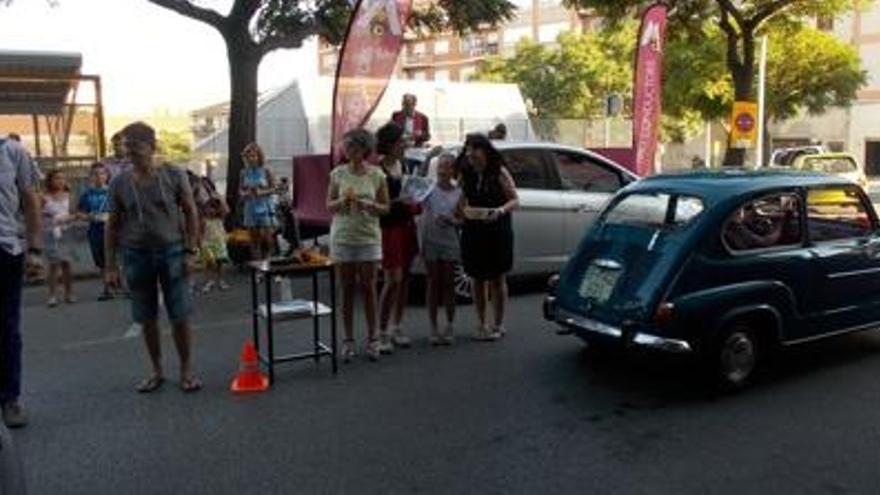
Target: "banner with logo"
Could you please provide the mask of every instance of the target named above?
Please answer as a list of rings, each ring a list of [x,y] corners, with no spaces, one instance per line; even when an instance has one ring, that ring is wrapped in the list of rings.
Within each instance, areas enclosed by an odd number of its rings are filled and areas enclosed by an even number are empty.
[[[633,102],[634,107],[633,136],[633,144],[635,155],[634,172],[640,176],[651,175],[654,171],[655,156],[658,148],[661,115],[663,54],[667,20],[667,6],[658,3],[651,6],[643,14],[638,40]]]
[[[345,40],[340,51],[334,88],[331,143],[331,158],[335,164],[342,157],[341,137],[349,130],[365,125],[381,98],[394,71],[403,42],[404,33],[412,10],[411,0],[358,0],[354,5]]]
[[[738,101],[734,103],[731,119],[730,131],[731,133],[729,144],[729,148],[737,148],[750,149],[755,147],[757,141],[758,117],[758,104],[754,102]]]

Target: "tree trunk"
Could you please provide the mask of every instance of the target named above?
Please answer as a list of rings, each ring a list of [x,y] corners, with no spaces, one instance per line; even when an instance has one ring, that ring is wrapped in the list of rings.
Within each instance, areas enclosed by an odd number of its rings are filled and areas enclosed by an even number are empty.
[[[237,211],[239,192],[240,175],[243,165],[241,153],[246,145],[256,140],[256,124],[258,93],[258,70],[262,55],[257,50],[243,47],[234,40],[227,40],[227,48],[231,82],[230,105],[228,124],[228,156],[226,198],[232,211]]]
[[[753,88],[755,76],[755,48],[754,37],[751,32],[744,32],[739,35],[742,39],[742,54],[740,59],[738,51],[738,37],[728,32],[728,44],[733,46],[728,48],[728,64],[734,84],[735,101],[755,101]],[[745,149],[739,148],[732,148],[728,146],[723,163],[724,166],[745,166]]]

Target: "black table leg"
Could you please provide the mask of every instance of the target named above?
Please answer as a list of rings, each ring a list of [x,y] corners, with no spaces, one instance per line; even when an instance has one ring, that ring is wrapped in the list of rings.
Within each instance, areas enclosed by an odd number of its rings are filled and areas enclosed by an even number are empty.
[[[332,370],[334,374],[338,372],[338,366],[337,335],[337,323],[336,284],[336,278],[335,268],[331,267],[329,271],[330,283],[330,304],[332,312],[331,313],[331,328]]]
[[[255,348],[259,353],[259,327],[258,304],[259,296],[258,298],[257,270],[252,268],[250,273],[252,304],[252,338]]]
[[[319,364],[321,355],[320,342],[320,329],[319,324],[320,316],[318,312],[319,297],[318,290],[318,284],[319,270],[312,271],[312,291],[313,295],[312,300],[314,314],[312,319],[313,323],[313,335],[314,357],[315,362]]]
[[[266,297],[267,319],[267,336],[269,379],[270,385],[274,384],[274,330],[273,326],[274,321],[273,310],[272,279],[272,275],[265,274],[265,289]]]

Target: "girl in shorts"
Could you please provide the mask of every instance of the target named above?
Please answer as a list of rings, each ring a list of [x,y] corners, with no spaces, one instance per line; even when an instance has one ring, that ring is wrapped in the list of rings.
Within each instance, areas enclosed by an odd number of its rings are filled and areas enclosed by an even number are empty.
[[[461,190],[455,181],[456,171],[455,165],[456,157],[449,152],[439,155],[437,162],[437,183],[435,187],[422,205],[423,211],[421,221],[422,257],[426,266],[428,284],[427,291],[427,300],[431,331],[429,340],[432,345],[451,345],[454,340],[454,332],[453,328],[456,306],[454,287],[455,267],[461,262],[458,228],[462,221],[457,215],[457,209],[461,196]],[[438,309],[441,304],[445,307],[446,323],[441,334],[438,328]]]

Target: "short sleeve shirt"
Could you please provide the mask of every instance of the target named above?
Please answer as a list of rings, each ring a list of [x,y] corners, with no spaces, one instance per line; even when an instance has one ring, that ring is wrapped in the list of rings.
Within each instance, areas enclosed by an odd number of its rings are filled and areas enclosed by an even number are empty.
[[[0,249],[12,255],[20,255],[25,249],[24,236],[25,232],[22,209],[22,200],[25,193],[34,191],[39,175],[37,170],[27,152],[19,143],[9,139],[0,141]]]
[[[192,201],[192,192],[185,173],[182,169],[171,165],[158,165],[150,176],[135,179],[133,168],[123,171],[110,182],[109,201],[110,211],[115,214],[119,223],[119,242],[122,247],[136,249],[161,249],[184,242],[185,219],[181,208],[187,198]]]
[[[381,231],[379,218],[373,214],[362,211],[344,211],[336,213],[333,217],[331,225],[331,242],[338,244],[359,245],[381,244]],[[331,183],[336,184],[340,197],[353,196],[358,199],[365,200],[375,200],[376,194],[385,182],[385,174],[380,168],[373,166],[368,166],[364,174],[352,174],[348,165],[342,165],[335,168],[330,175]]]

